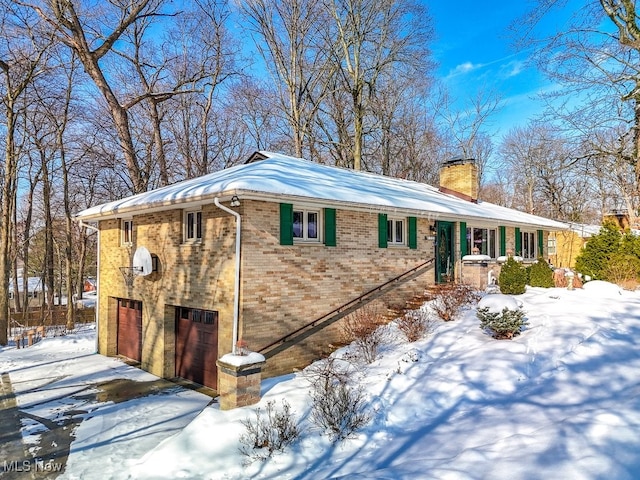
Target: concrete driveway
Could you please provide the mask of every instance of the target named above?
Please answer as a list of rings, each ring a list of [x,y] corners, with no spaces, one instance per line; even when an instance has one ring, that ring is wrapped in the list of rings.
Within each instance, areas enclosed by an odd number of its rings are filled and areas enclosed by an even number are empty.
[[[135,462],[165,439],[180,431],[204,408],[213,402],[212,397],[190,389],[188,384],[178,384],[156,377],[131,366],[118,359],[104,357],[93,352],[95,345],[90,334],[58,339],[47,339],[27,349],[3,349],[0,353],[0,479],[79,478],[102,478],[99,464],[121,465],[122,478],[126,478],[127,462]]]

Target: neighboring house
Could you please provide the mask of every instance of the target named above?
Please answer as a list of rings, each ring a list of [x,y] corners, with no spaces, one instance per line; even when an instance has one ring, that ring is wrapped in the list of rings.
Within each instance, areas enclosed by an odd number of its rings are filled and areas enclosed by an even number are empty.
[[[384,299],[387,303],[402,303],[434,283],[463,278],[486,283],[487,268],[499,272],[498,257],[514,251],[530,262],[545,254],[548,232],[567,228],[564,224],[477,200],[477,170],[473,161],[458,160],[445,164],[441,173],[441,189],[420,183],[328,166],[273,153],[257,152],[245,164],[85,210],[77,215],[77,220],[99,224],[98,352],[107,355],[122,355],[139,361],[142,368],[163,377],[181,376],[216,389],[216,359],[230,351],[238,338],[252,350],[265,352],[271,344],[278,346],[267,355],[266,375],[274,375],[292,371],[322,356],[341,340],[339,323],[330,323],[350,309],[342,306],[366,293],[371,299],[387,281]],[[305,333],[284,342],[277,341],[299,329]],[[462,256],[477,252],[470,261],[461,262]]]
[[[549,244],[549,259],[554,266],[560,268],[574,268],[577,256],[581,253],[588,240],[599,232],[601,227],[600,225],[570,224],[570,229],[563,231],[554,232],[550,235]]]
[[[93,292],[97,290],[97,280],[91,277],[87,277],[83,282],[83,292]]]
[[[601,229],[601,225],[578,224],[570,223],[568,230],[555,232],[550,235],[549,240],[549,259],[555,267],[564,268],[575,268],[576,257],[580,254],[591,237],[598,234]],[[609,212],[603,216],[603,223],[608,222],[612,222],[618,226],[621,230],[629,230],[636,235],[640,235],[640,230],[630,228],[629,215],[624,211],[617,210]]]
[[[46,290],[46,285],[43,289],[42,277],[28,277],[27,284],[28,306],[40,306],[43,302],[43,295]],[[16,291],[13,280],[12,278],[9,283],[9,292],[10,308],[15,309],[16,307],[16,298],[15,300]],[[23,278],[20,275],[17,282],[17,290],[22,302],[24,294],[25,291]]]

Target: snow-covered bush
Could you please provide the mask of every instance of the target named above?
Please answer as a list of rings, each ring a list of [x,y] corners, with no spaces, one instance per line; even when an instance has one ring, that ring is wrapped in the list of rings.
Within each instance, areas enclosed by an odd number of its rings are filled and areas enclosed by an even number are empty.
[[[395,322],[399,329],[407,338],[408,342],[414,342],[424,337],[433,331],[435,327],[435,318],[426,311],[422,309],[407,311],[403,316],[398,318]]]
[[[519,334],[526,325],[525,312],[522,310],[521,305],[516,299],[507,295],[497,294],[492,294],[485,297],[479,302],[476,316],[480,319],[480,328],[488,332],[496,339],[509,339]]]
[[[525,268],[520,263],[510,256],[504,264],[502,265],[498,281],[501,293],[506,294],[511,294],[516,295],[526,293],[527,273]]]
[[[433,286],[430,291],[430,294],[428,298],[431,302],[430,306],[442,321],[450,321],[455,319],[463,308],[474,304],[480,299],[478,294],[470,285],[459,283],[446,283]]]
[[[271,457],[274,452],[281,451],[294,442],[300,436],[300,431],[295,421],[294,415],[287,401],[282,399],[282,411],[276,411],[274,407],[275,401],[268,401],[266,407],[266,415],[261,415],[261,408],[256,408],[256,421],[246,420],[241,421],[246,430],[240,438],[240,452],[251,460],[265,459]]]
[[[366,363],[371,363],[376,360],[379,348],[383,343],[385,339],[385,331],[379,327],[384,324],[383,320],[376,307],[372,305],[366,305],[347,316],[342,326],[342,331],[345,342],[351,342],[356,352],[356,355]]]
[[[338,361],[333,357],[329,357],[326,361],[317,362],[304,371],[312,386],[311,393],[312,404],[311,420],[331,437],[333,441],[338,441],[346,438],[370,421],[370,416],[366,411],[366,398],[364,390],[360,386],[351,384],[354,377],[347,368],[341,367]]]

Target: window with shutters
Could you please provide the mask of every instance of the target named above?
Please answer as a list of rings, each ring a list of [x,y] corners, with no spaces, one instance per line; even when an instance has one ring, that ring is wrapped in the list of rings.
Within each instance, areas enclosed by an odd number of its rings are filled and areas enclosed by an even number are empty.
[[[285,245],[304,244],[319,244],[323,243],[326,246],[336,246],[336,210],[333,208],[312,208],[305,206],[282,203],[280,205],[280,244]]]
[[[497,232],[495,229],[472,227],[467,227],[466,231],[467,241],[466,255],[475,254],[487,255],[495,259],[497,255]]]
[[[317,210],[299,209],[294,207],[293,214],[293,236],[294,240],[298,240],[314,242],[319,242],[321,238],[320,231],[320,212]]]
[[[386,248],[390,246],[407,246],[411,249],[418,249],[417,230],[417,217],[392,217],[380,212],[378,215],[378,244],[379,248]]]
[[[402,246],[406,244],[406,222],[404,218],[387,218],[387,245],[393,245]]]
[[[520,243],[522,252],[519,254],[526,260],[536,260],[536,233],[529,231],[521,231],[521,241]]]

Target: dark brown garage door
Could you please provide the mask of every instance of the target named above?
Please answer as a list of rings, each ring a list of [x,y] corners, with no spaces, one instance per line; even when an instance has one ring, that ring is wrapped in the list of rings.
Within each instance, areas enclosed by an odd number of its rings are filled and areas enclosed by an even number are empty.
[[[123,299],[118,299],[118,317],[117,350],[118,354],[137,361],[141,361],[142,331],[142,302],[138,301]]]
[[[180,307],[176,307],[176,375],[215,389],[217,388],[217,371],[216,362],[217,358],[218,324],[218,315],[216,311],[205,310]]]

